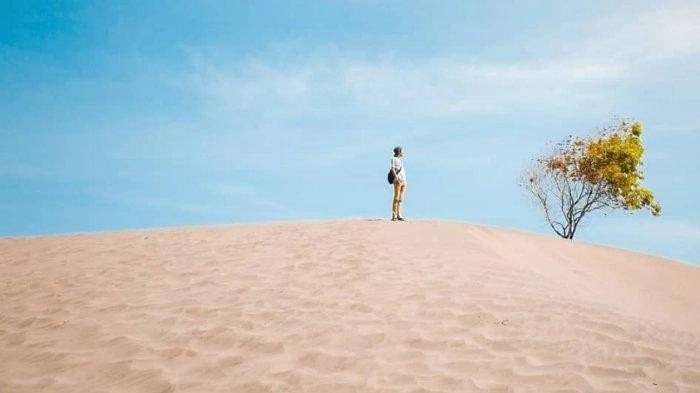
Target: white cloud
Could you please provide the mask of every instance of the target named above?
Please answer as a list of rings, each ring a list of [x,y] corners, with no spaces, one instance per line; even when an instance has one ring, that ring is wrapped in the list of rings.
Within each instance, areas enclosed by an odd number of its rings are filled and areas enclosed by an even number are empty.
[[[341,58],[309,61],[305,63],[289,66],[265,65],[258,61],[224,66],[198,63],[195,70],[196,88],[223,111],[237,117],[256,110],[260,116],[291,115],[314,112],[319,113],[362,113],[378,115],[403,115],[423,117],[502,113],[516,109],[542,111],[573,109],[605,99],[595,87],[622,76],[625,70],[616,64],[577,63],[566,60],[540,63],[480,64],[455,58],[438,57],[417,61],[396,58],[371,61]]]
[[[206,214],[210,214],[216,211],[212,206],[197,203],[193,203],[177,200],[175,198],[142,194],[119,192],[112,192],[100,190],[93,190],[92,195],[100,199],[120,203],[156,209],[166,209],[185,213]]]
[[[631,66],[640,64],[673,61],[700,54],[700,2],[667,3],[650,10],[643,10],[636,13],[623,13],[603,18],[591,24],[590,35],[579,45],[573,46],[572,51],[586,58],[607,59]]]
[[[608,107],[616,98],[617,83],[640,75],[633,71],[666,62],[671,62],[700,54],[700,3],[672,3],[653,9],[635,11],[623,10],[616,14],[590,21],[588,30],[581,36],[564,42],[560,57],[542,56],[536,59],[497,63],[488,63],[452,56],[437,56],[419,59],[388,55],[371,58],[360,58],[334,50],[297,57],[285,63],[284,59],[266,60],[264,55],[227,64],[210,61],[200,55],[194,55],[194,84],[197,91],[209,99],[214,111],[229,113],[232,117],[256,115],[261,118],[319,113],[331,114],[341,113],[389,116],[432,117],[462,117],[479,114],[497,114],[524,111],[535,113],[574,113]],[[537,37],[537,44],[543,48],[555,43],[557,38]]]
[[[213,64],[209,64],[200,59],[195,61],[196,71],[193,80],[197,88],[209,96],[222,101],[225,106],[242,110],[257,109],[260,102],[269,102],[272,98],[276,104],[285,108],[293,107],[298,109],[302,107],[312,93],[311,78],[315,73],[310,66],[293,69],[277,68],[260,61],[248,61],[228,67],[218,67]]]
[[[237,184],[221,183],[214,183],[209,185],[205,188],[212,194],[221,197],[226,201],[232,200],[242,205],[265,209],[270,212],[279,213],[286,215],[293,214],[292,210],[285,206],[272,200],[266,196],[256,188],[250,185],[238,183]]]
[[[598,94],[588,87],[603,83],[619,76],[621,72],[619,67],[600,64],[582,64],[566,62],[494,64],[479,64],[451,58],[435,58],[417,63],[398,61],[383,64],[369,63],[350,64],[344,72],[345,85],[358,102],[366,103],[369,110],[376,108],[426,116],[455,116],[486,113],[499,113],[518,110],[548,111],[554,109],[565,109],[576,106],[590,99],[599,99]]]

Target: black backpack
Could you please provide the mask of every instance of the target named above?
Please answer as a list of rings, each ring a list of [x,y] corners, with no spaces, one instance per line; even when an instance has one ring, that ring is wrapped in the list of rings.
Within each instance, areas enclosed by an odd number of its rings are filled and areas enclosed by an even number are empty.
[[[389,184],[393,184],[395,180],[395,176],[393,171],[390,169],[387,176],[387,180]],[[400,169],[396,172],[396,174],[400,173],[402,168],[398,168]]]

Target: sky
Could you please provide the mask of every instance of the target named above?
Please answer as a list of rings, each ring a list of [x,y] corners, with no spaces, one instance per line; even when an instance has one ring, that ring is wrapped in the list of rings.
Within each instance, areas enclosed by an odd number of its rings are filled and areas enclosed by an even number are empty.
[[[581,225],[574,240],[608,245],[700,265],[700,166],[697,154],[700,141],[700,3],[696,1],[563,2],[559,1],[166,1],[5,1],[0,1],[0,237],[256,222],[390,217],[392,190],[385,180],[394,145],[403,145],[408,186],[403,214],[410,219],[454,220],[554,236],[537,205],[517,183],[534,159],[567,135],[589,136],[618,119],[638,120],[644,125],[644,185],[652,189],[663,207],[662,217],[620,211],[591,215]]]

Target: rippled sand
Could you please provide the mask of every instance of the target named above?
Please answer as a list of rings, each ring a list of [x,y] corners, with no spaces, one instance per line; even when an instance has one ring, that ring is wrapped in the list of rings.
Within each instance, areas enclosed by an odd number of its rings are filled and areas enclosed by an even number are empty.
[[[354,220],[337,222],[262,224],[0,240],[0,392],[555,392],[700,392],[700,269],[653,257],[574,242],[473,225],[430,221],[400,222]]]

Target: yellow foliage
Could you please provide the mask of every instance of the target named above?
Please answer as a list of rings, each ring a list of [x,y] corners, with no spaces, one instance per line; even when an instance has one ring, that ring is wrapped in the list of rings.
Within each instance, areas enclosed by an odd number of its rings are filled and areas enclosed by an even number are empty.
[[[641,186],[643,175],[641,170],[644,148],[641,140],[642,126],[638,121],[632,124],[623,122],[618,125],[605,130],[597,137],[586,139],[579,138],[566,140],[559,145],[559,152],[544,160],[545,167],[549,170],[574,180],[604,186],[602,197],[609,199],[609,205],[620,207],[627,210],[636,210],[647,207],[653,215],[660,215],[661,207],[659,203],[655,201],[653,194],[650,190]]]

